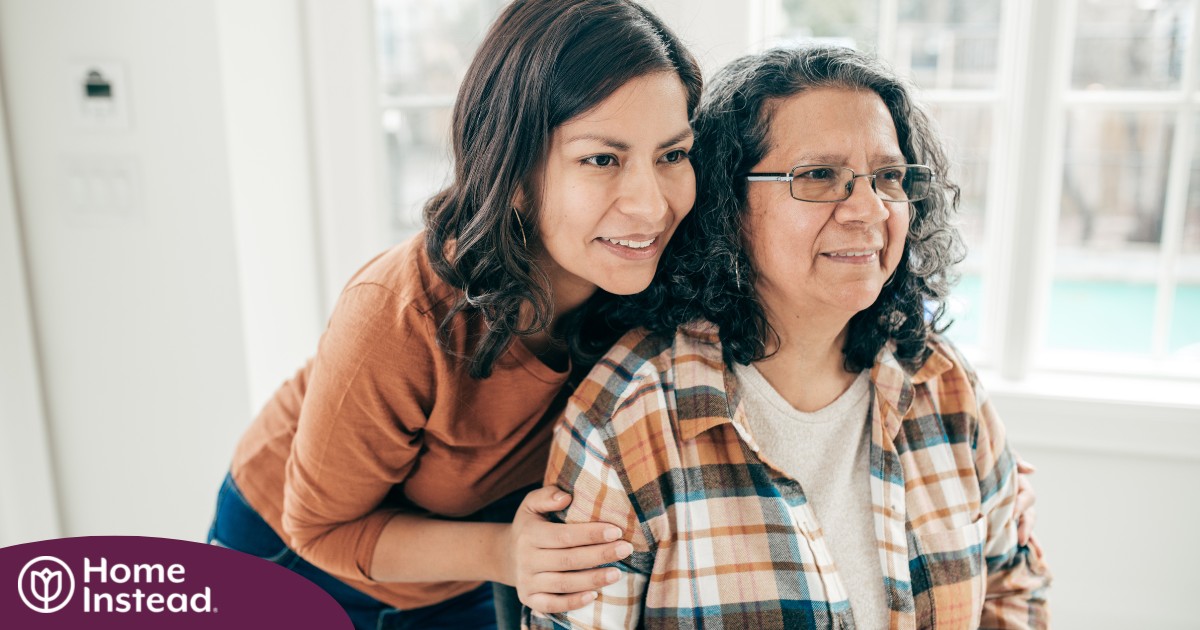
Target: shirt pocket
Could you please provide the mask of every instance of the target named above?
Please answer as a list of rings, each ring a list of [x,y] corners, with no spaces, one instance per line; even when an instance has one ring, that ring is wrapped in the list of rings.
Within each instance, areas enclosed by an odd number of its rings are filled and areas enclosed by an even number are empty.
[[[930,606],[929,616],[918,614],[930,624],[920,626],[941,630],[973,629],[979,627],[986,590],[987,579],[984,549],[987,533],[987,521],[981,517],[969,525],[947,531],[919,533],[916,537],[928,589],[925,595]]]

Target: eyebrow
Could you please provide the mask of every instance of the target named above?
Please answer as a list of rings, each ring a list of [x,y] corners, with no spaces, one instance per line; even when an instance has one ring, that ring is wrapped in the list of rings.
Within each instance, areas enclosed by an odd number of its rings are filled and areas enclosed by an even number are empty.
[[[619,151],[630,151],[631,145],[626,142],[602,135],[594,134],[581,134],[567,139],[565,144],[569,144],[582,141],[594,141]],[[656,149],[664,149],[683,141],[693,137],[694,133],[691,127],[681,131],[658,145]]]

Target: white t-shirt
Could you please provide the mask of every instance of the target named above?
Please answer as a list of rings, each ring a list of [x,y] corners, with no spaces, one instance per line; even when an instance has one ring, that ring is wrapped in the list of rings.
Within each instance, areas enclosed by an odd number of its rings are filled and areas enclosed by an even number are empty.
[[[735,374],[741,389],[749,429],[763,457],[800,484],[819,521],[841,579],[848,592],[856,627],[861,630],[886,629],[890,624],[880,556],[875,533],[875,521],[869,481],[870,427],[869,419],[870,383],[867,371],[862,372],[849,388],[829,405],[815,412],[798,411],[787,402],[754,367],[735,364]]]

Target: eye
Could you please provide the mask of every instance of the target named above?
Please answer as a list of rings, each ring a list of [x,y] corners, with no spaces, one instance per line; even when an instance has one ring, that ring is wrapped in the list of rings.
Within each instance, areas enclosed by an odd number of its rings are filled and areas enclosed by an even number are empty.
[[[823,182],[836,180],[837,174],[833,168],[827,167],[817,167],[805,170],[797,173],[793,178],[800,179]]]
[[[604,154],[587,157],[583,159],[582,163],[601,168],[605,168],[613,166],[616,164],[616,158],[611,155]]]
[[[879,171],[876,179],[891,183],[898,183],[903,182],[905,175],[905,169],[898,167],[893,168],[889,168]]]
[[[686,150],[678,149],[669,152],[662,157],[661,160],[669,164],[676,164],[690,159],[690,155]]]

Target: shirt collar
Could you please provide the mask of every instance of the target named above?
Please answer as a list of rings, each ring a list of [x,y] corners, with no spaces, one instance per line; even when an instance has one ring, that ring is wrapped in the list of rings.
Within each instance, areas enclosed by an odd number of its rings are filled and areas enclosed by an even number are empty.
[[[932,352],[921,365],[914,370],[910,365],[900,362],[895,355],[895,342],[889,341],[880,351],[871,370],[871,379],[881,412],[884,431],[889,437],[894,439],[900,429],[902,421],[912,405],[916,386],[934,379],[953,367],[953,361],[946,356],[939,344],[927,343]]]
[[[735,410],[727,380],[733,376],[727,373],[716,324],[701,322],[682,326],[677,330],[673,351],[672,361],[675,373],[675,392],[680,438],[688,442],[712,428],[731,421]]]
[[[675,374],[675,390],[680,438],[688,441],[719,425],[732,422],[736,411],[736,401],[733,396],[737,379],[725,365],[717,325],[706,322],[685,325],[677,331],[672,356]],[[899,430],[901,422],[913,402],[915,386],[933,379],[954,366],[939,344],[928,344],[933,352],[916,370],[896,359],[894,342],[889,341],[879,352],[870,373],[870,379],[881,408],[887,433],[894,437]]]

